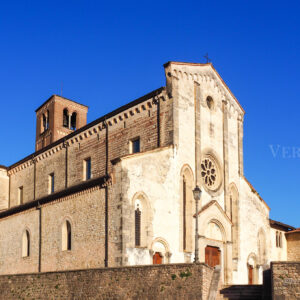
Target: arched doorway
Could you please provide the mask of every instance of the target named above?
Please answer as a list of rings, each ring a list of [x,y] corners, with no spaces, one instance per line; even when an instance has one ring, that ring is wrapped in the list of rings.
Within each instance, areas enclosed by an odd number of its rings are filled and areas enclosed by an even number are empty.
[[[157,238],[152,242],[151,249],[150,253],[153,265],[154,264],[161,264],[170,263],[170,260],[171,254],[169,251],[169,246],[166,240],[162,238],[158,237],[160,238]]]
[[[250,285],[254,284],[253,283],[254,271],[253,273],[254,268],[253,266],[248,264],[248,284]]]
[[[248,256],[247,261],[247,265],[248,283],[249,285],[256,284],[257,282],[257,276],[258,278],[257,269],[257,258],[255,254],[253,253],[252,253]]]

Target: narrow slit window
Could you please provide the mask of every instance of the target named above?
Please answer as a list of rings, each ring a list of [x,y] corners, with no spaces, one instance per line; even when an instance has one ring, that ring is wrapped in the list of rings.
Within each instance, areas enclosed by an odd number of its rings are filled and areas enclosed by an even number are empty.
[[[71,250],[72,248],[72,234],[71,225],[69,221],[65,221],[62,227],[62,251]]]
[[[43,131],[42,129],[43,133],[46,129],[47,125],[47,119],[45,114],[44,113],[42,119],[43,117]]]
[[[22,257],[29,257],[30,255],[30,235],[27,229],[26,231],[24,231],[22,239]]]
[[[23,186],[20,186],[18,189],[18,204],[23,204]]]
[[[69,128],[69,114],[67,109],[64,109],[63,112],[63,127]]]
[[[137,139],[133,139],[130,143],[130,149],[131,147],[130,152],[132,153],[136,153],[140,152],[140,138],[135,138]]]
[[[135,211],[135,246],[141,246],[141,212],[138,206]]]
[[[279,247],[282,248],[282,234],[280,231],[279,236]]]
[[[186,250],[186,230],[187,232],[186,227],[186,181],[184,177],[183,178],[183,183],[182,181],[183,185],[183,250]]]
[[[76,123],[77,115],[75,111],[71,116],[71,128],[72,130],[76,130]]]
[[[67,220],[67,250],[71,250],[71,245],[72,247],[71,241],[72,243],[71,238],[71,226],[69,222]]]
[[[55,185],[55,178],[54,173],[51,173],[49,176],[49,182],[48,193],[50,194],[54,193]]]
[[[48,130],[49,128],[49,110],[47,110],[46,117],[45,130]]]
[[[84,180],[88,180],[91,179],[91,158],[88,158],[84,160]]]

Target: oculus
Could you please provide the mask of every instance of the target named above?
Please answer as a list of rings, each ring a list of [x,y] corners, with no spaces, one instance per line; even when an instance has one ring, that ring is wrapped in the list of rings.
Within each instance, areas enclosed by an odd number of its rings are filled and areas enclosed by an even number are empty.
[[[208,190],[214,192],[218,190],[219,189],[222,182],[221,174],[219,165],[215,158],[210,155],[206,155],[203,159],[201,163],[201,176],[204,187]]]

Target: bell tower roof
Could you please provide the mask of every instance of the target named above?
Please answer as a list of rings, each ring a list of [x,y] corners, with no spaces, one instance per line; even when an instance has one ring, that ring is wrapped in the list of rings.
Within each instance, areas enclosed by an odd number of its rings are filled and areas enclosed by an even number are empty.
[[[89,108],[89,107],[78,102],[64,97],[59,95],[54,94],[51,96],[42,104],[34,111],[37,112],[38,112],[39,108],[40,109],[54,98],[61,99],[72,102],[75,104],[88,108]]]

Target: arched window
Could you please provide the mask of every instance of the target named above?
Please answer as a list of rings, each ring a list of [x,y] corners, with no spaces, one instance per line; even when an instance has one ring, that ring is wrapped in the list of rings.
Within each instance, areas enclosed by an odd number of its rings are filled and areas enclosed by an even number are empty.
[[[42,118],[42,122],[41,133],[49,129],[49,111],[48,109],[46,113],[43,113]]]
[[[69,116],[68,109],[65,108],[63,111],[63,127],[69,128]]]
[[[141,215],[140,204],[138,203],[136,203],[135,216],[135,246],[141,246]]]
[[[276,247],[279,247],[279,234],[277,230],[276,233]]]
[[[47,130],[46,129],[46,127],[47,119],[45,114],[43,114],[43,131]]]
[[[279,244],[278,242],[280,249],[282,246],[282,234],[283,233],[279,232]]]
[[[22,240],[22,257],[29,257],[30,255],[30,235],[28,231],[29,230],[25,230],[23,233]]]
[[[132,211],[132,240],[132,247],[148,247],[149,249],[152,239],[153,235],[152,222],[151,223],[152,217],[152,211],[147,196],[142,192],[138,192],[140,193],[135,194],[132,201],[133,208]]]
[[[62,230],[62,249],[63,251],[67,250],[71,250],[72,246],[72,238],[71,225],[69,221],[67,220],[63,223]]]
[[[185,176],[183,176],[183,183],[182,181],[183,187],[183,250],[186,250],[186,230],[186,212],[186,181]]]
[[[49,110],[47,110],[46,117],[45,131],[46,130],[50,129],[49,128]]]
[[[76,130],[76,124],[77,114],[78,113],[74,112],[71,117],[71,128],[72,130]]]

